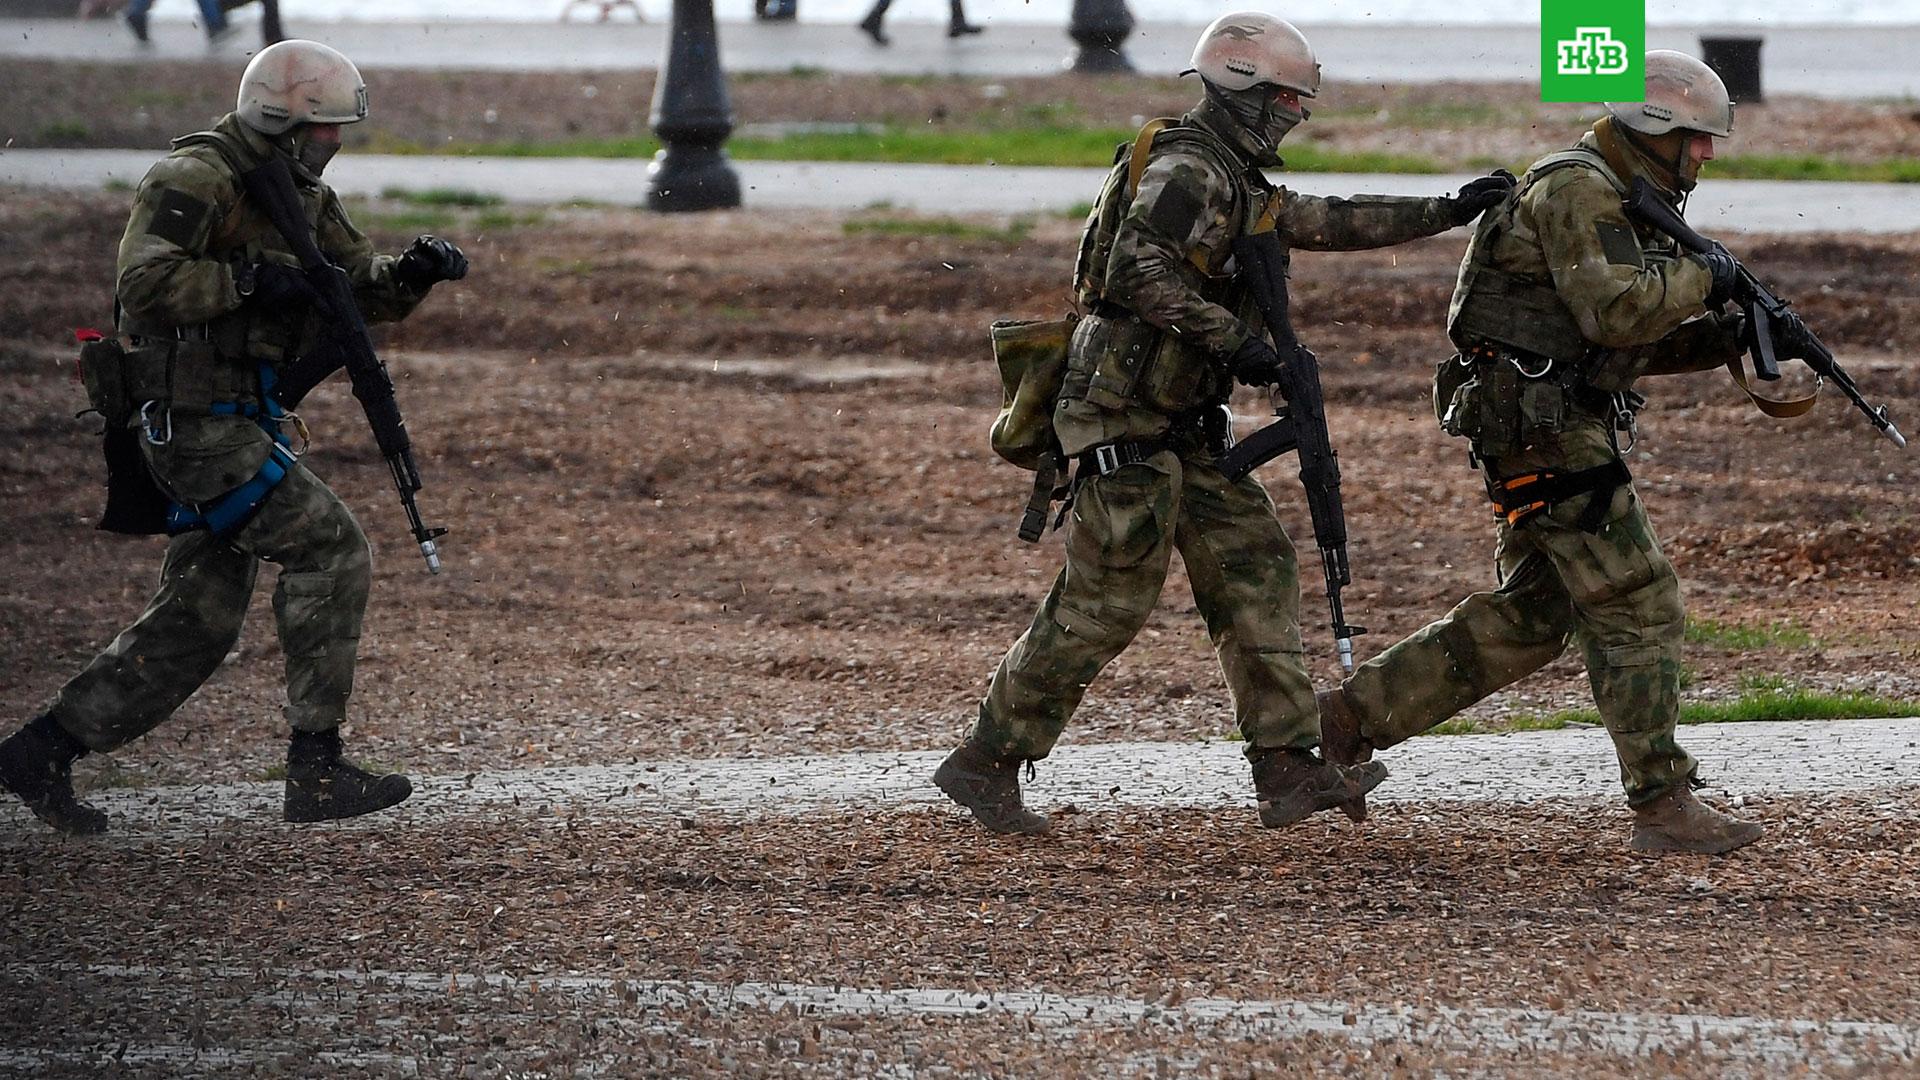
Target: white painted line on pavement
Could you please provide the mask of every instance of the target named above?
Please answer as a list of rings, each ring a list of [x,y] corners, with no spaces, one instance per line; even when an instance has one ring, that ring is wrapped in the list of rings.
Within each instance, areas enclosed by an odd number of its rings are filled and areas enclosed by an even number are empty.
[[[794,1010],[803,1015],[953,1019],[983,1016],[1012,1016],[1068,1034],[1125,1028],[1231,1039],[1334,1038],[1365,1045],[1400,1042],[1470,1051],[1600,1054],[1634,1059],[1660,1053],[1769,1065],[1815,1064],[1838,1068],[1920,1058],[1920,1026],[1899,1023],[1645,1012],[1361,1004],[1334,1001],[1260,1000],[1202,997],[1163,1002],[1107,995],[1067,995],[1034,991],[978,992],[943,987],[868,989],[798,983],[685,981],[571,974],[518,977],[441,972],[329,970],[298,972],[107,965],[16,965],[3,970],[7,980],[99,979],[121,989],[141,982],[176,992],[191,987],[197,1001],[220,989],[212,980],[233,982],[241,1003],[287,1011],[323,1007],[361,1014],[365,1005],[441,999],[486,992],[573,998],[576,1005],[618,1009]],[[33,1064],[39,1051],[19,1047],[0,1053],[0,1064]],[[49,1047],[54,1055],[84,1053],[73,1048]],[[354,1049],[333,1051],[352,1060]]]

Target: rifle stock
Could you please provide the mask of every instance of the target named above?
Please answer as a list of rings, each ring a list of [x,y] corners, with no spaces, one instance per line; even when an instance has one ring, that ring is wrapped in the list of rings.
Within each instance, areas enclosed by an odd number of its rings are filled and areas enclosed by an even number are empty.
[[[290,247],[323,306],[331,345],[337,350],[374,435],[376,445],[387,462],[414,538],[432,574],[441,570],[437,541],[448,530],[424,525],[414,495],[423,488],[390,374],[375,350],[345,270],[332,264],[319,248],[287,164],[277,157],[240,177],[249,197],[259,206]],[[319,379],[302,379],[307,390]]]
[[[1798,358],[1823,379],[1836,385],[1885,437],[1904,449],[1906,440],[1891,420],[1886,405],[1874,406],[1866,400],[1849,374],[1837,363],[1831,350],[1801,321],[1788,302],[1778,297],[1743,264],[1737,261],[1736,298],[1747,310],[1753,341],[1750,353],[1757,377],[1772,380],[1780,377],[1774,332],[1781,327],[1796,327],[1806,355]],[[1689,252],[1725,251],[1724,247],[1696,232],[1645,178],[1636,178],[1622,206],[1628,219],[1672,238]]]
[[[1287,256],[1273,232],[1263,232],[1235,239],[1234,250],[1241,278],[1260,310],[1271,338],[1286,363],[1280,389],[1287,402],[1274,421],[1229,451],[1221,460],[1221,472],[1235,481],[1259,465],[1292,450],[1298,455],[1300,481],[1305,492],[1322,563],[1337,654],[1344,670],[1353,670],[1352,638],[1366,631],[1346,622],[1341,590],[1352,582],[1337,456],[1331,445],[1317,365],[1306,361],[1291,324],[1286,275]]]

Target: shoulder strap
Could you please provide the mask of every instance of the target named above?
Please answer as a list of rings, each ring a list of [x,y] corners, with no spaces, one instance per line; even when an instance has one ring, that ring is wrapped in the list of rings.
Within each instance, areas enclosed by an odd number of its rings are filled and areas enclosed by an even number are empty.
[[[1161,132],[1178,123],[1178,119],[1162,117],[1147,122],[1141,129],[1133,143],[1130,155],[1125,191],[1129,201],[1136,195],[1144,173],[1150,160],[1152,147],[1155,139]]]
[[[1569,166],[1584,166],[1598,172],[1623,198],[1628,192],[1628,186],[1610,167],[1603,156],[1597,152],[1583,147],[1574,147],[1547,156],[1534,163],[1528,170],[1521,186],[1527,186],[1548,174]]]

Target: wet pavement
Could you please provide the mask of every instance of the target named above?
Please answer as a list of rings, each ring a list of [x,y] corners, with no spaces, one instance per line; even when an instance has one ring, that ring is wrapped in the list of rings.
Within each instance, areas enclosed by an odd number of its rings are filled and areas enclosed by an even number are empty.
[[[747,208],[838,210],[889,208],[941,214],[1029,214],[1066,212],[1085,203],[1104,178],[1105,169],[907,164],[735,161]],[[496,158],[344,154],[328,168],[328,179],[341,194],[374,197],[393,190],[456,189],[528,204],[555,204],[578,201],[633,207],[645,203],[648,161],[639,159]],[[1705,183],[1690,198],[1688,218],[1703,231],[1897,233],[1920,231],[1920,184],[1722,180]],[[0,185],[89,190],[112,184],[135,185],[161,153],[153,150],[0,150]],[[1290,189],[1317,195],[1452,193],[1471,175],[1288,173],[1281,177]]]
[[[624,70],[657,68],[666,44],[666,23],[315,22],[289,17],[287,33],[322,40],[344,51],[364,69]],[[952,41],[936,23],[890,22],[891,48],[875,48],[847,24],[726,22],[720,26],[722,61],[729,72],[778,72],[807,69],[902,75],[1023,76],[1057,73],[1074,49],[1061,26],[994,23],[977,39]],[[1763,36],[1764,88],[1769,93],[1848,98],[1896,98],[1920,93],[1920,73],[1911,60],[1920,53],[1920,25],[1800,27],[1774,29],[1650,27],[1647,45],[1698,53],[1702,35]],[[1533,26],[1316,25],[1303,21],[1327,76],[1336,82],[1536,81],[1541,48]],[[187,21],[155,23],[153,46],[140,47],[117,21],[4,19],[0,21],[0,63],[11,57],[140,61],[201,59],[211,55],[202,34]],[[1136,67],[1145,74],[1170,75],[1185,69],[1197,28],[1190,25],[1144,24],[1124,47]],[[241,28],[216,54],[239,65],[258,39],[249,15]]]

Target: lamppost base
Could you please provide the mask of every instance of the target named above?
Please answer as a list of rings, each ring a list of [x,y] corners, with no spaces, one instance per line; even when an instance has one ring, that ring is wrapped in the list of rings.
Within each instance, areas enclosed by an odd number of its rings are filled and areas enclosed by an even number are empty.
[[[713,147],[670,147],[658,151],[648,169],[647,207],[662,212],[691,212],[736,208],[742,205],[742,191],[739,178],[723,151]]]
[[[1076,53],[1065,66],[1069,72],[1080,74],[1132,74],[1136,70],[1117,41],[1111,45],[1096,43],[1082,43]]]

